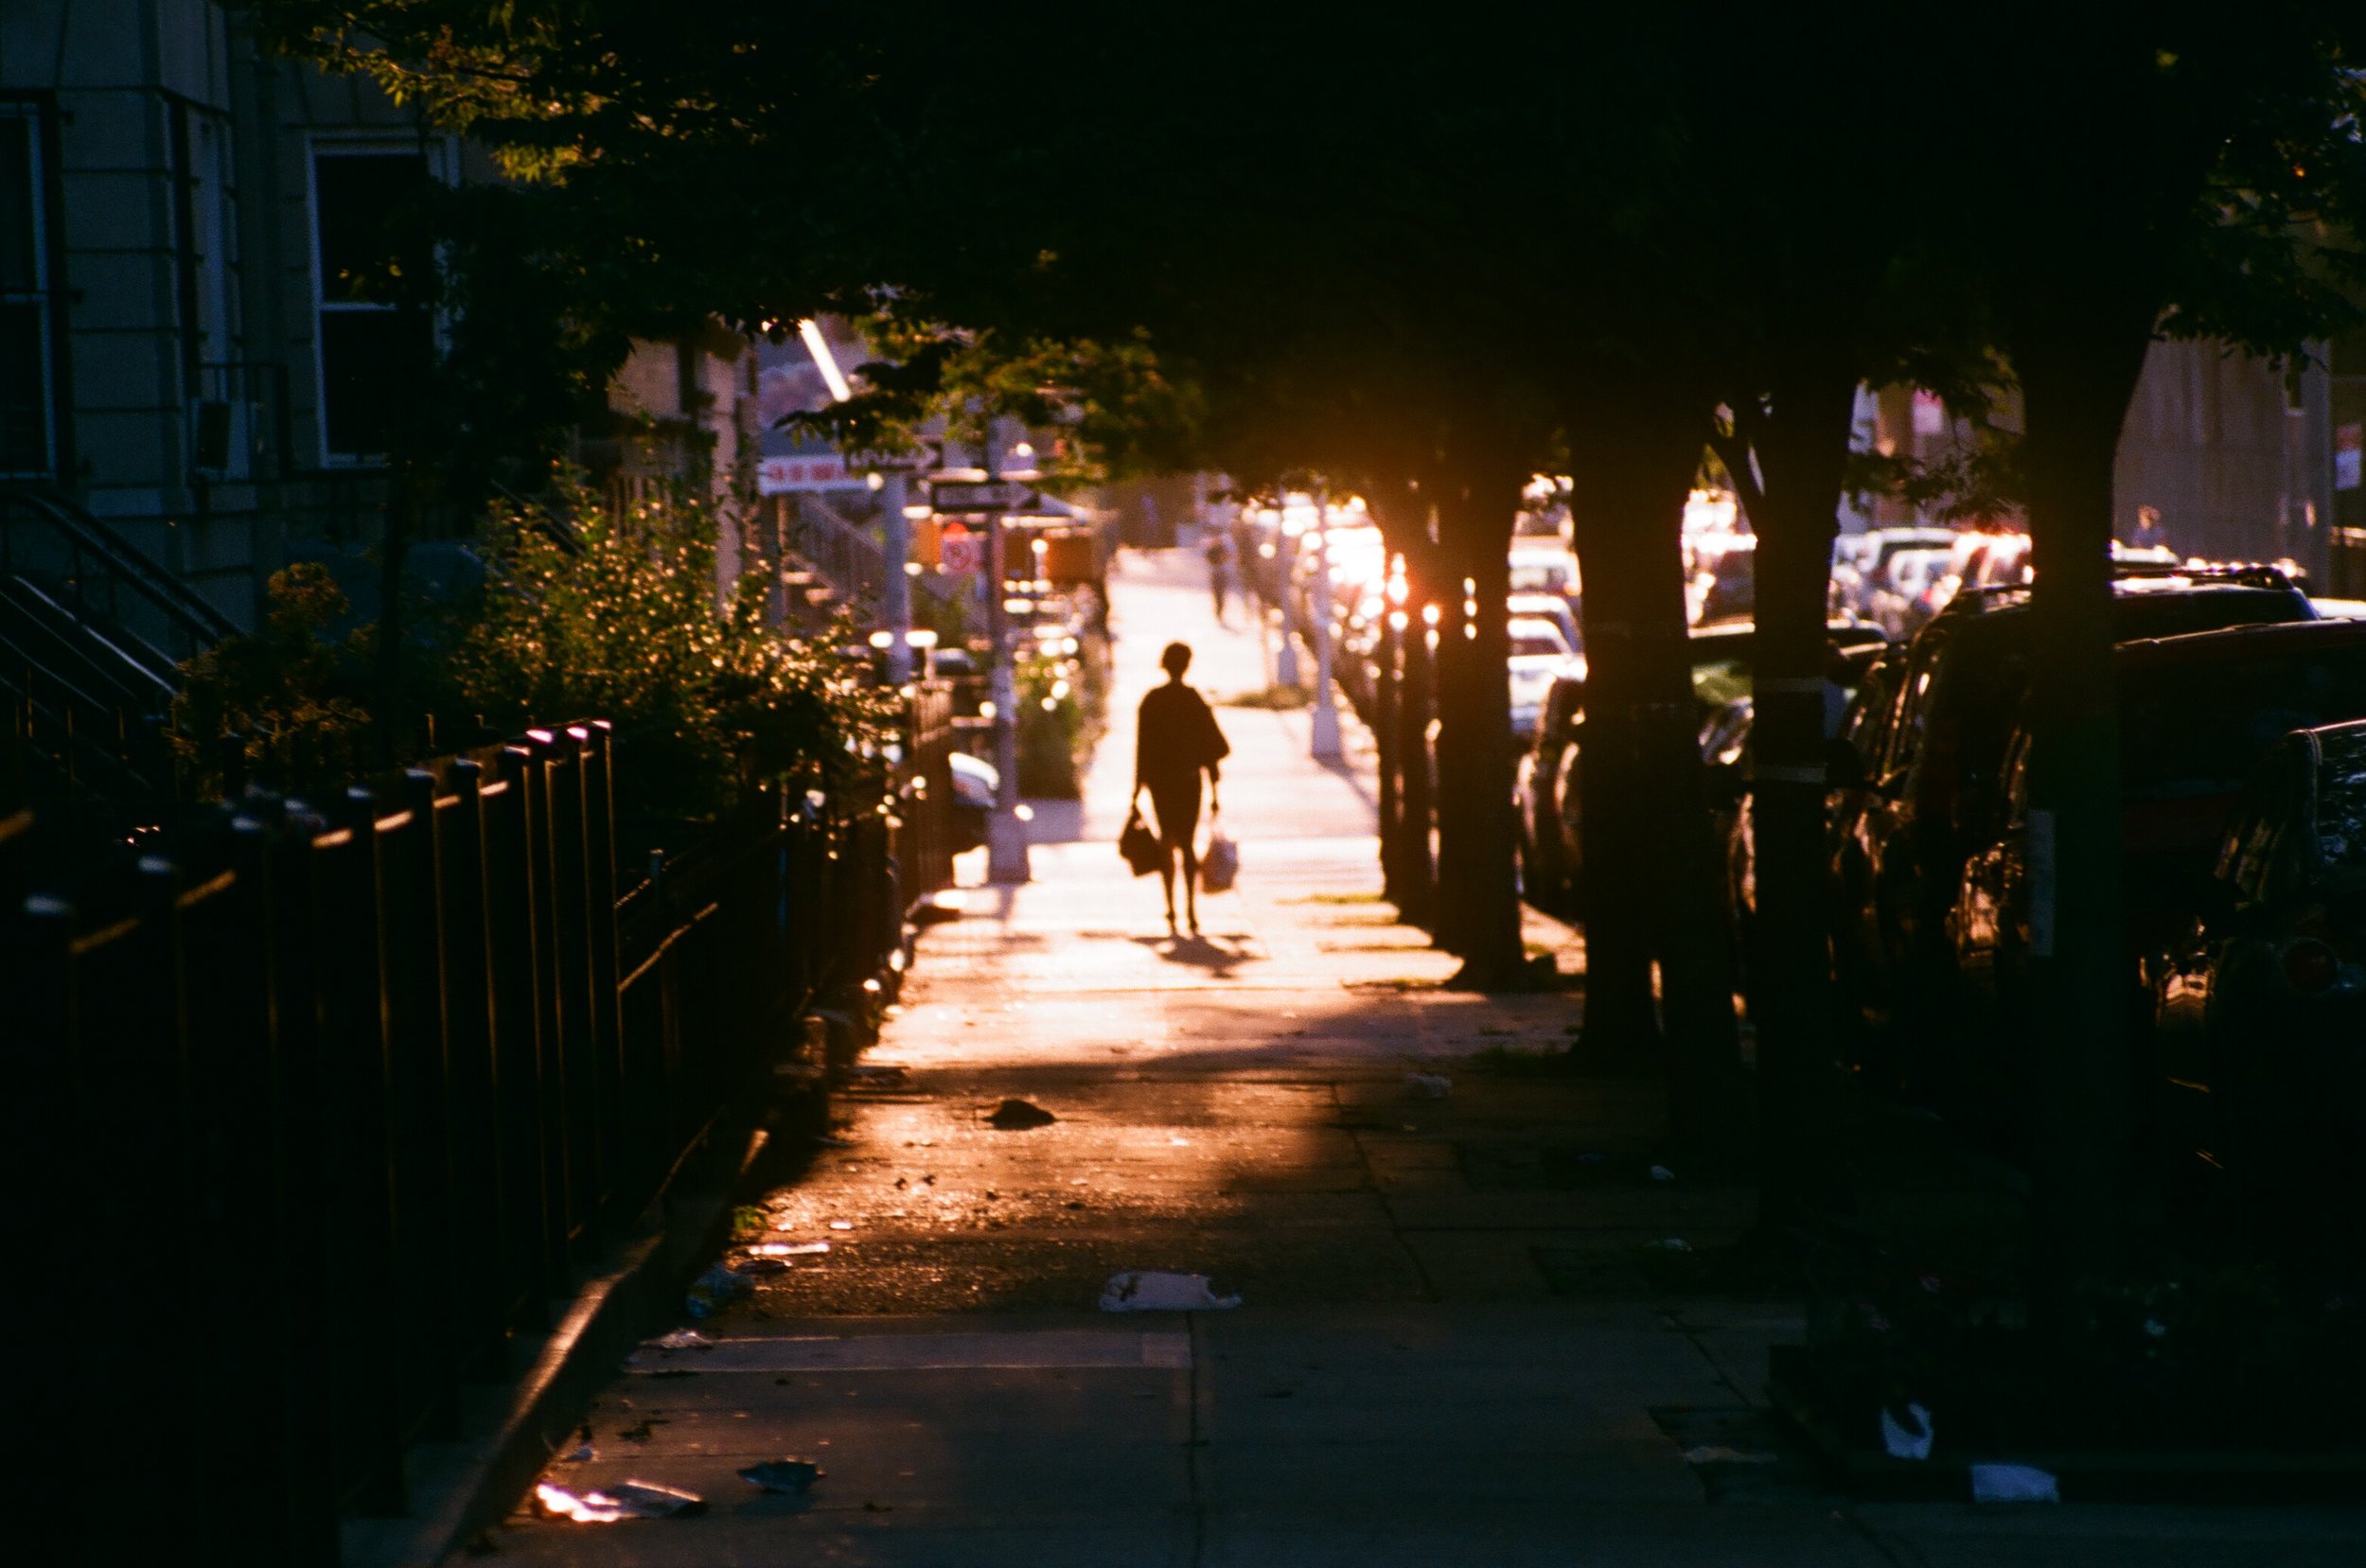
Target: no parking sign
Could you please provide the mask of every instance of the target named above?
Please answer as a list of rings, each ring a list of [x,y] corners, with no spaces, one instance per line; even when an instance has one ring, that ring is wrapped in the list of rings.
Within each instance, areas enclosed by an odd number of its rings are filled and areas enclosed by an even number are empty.
[[[980,570],[984,563],[984,538],[981,533],[974,532],[956,522],[947,522],[939,537],[939,562],[941,570],[949,573],[969,573]]]

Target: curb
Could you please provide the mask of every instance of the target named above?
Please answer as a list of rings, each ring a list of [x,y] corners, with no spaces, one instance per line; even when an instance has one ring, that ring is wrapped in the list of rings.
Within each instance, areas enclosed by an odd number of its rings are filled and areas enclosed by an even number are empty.
[[[677,1182],[644,1212],[643,1228],[580,1287],[550,1331],[516,1342],[526,1370],[511,1383],[471,1391],[463,1407],[463,1422],[476,1436],[454,1442],[415,1445],[405,1460],[412,1511],[402,1518],[345,1520],[340,1559],[344,1568],[432,1568],[507,1515],[574,1433],[591,1401],[653,1326],[680,1317],[681,1283],[723,1248],[729,1238],[734,1188],[753,1163],[768,1136],[757,1127],[711,1128],[704,1144],[685,1164]]]

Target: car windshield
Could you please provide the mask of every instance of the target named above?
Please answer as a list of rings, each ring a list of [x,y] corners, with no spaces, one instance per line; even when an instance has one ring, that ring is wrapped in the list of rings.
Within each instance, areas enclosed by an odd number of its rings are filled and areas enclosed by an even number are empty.
[[[1540,627],[1515,628],[1510,634],[1509,651],[1511,658],[1564,658],[1569,650],[1558,632],[1547,625]]]
[[[2290,731],[2366,717],[2366,641],[2309,649],[2287,647],[2200,662],[2187,661],[2130,668],[2122,677],[2123,783],[2129,799],[2155,800],[2234,792],[2276,740]]]

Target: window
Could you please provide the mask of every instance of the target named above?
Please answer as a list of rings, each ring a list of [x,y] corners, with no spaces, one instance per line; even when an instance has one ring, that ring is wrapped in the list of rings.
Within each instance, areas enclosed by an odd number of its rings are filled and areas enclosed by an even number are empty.
[[[436,172],[427,151],[324,142],[313,150],[313,196],[321,421],[324,454],[331,462],[369,461],[390,450],[397,419],[433,350],[433,329],[415,295],[406,304],[405,291],[422,286],[433,262],[420,225],[420,197]]]
[[[41,124],[30,104],[0,102],[0,475],[26,477],[54,474],[58,469],[52,291],[48,254],[49,227],[43,176]]]

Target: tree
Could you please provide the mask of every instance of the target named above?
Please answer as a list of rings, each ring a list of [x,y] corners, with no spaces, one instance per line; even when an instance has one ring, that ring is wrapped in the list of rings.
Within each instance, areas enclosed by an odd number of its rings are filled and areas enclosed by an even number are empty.
[[[2057,1331],[2072,1323],[2075,1284],[2126,1259],[2135,1076],[2128,1017],[2128,967],[2121,897],[2119,741],[2109,626],[2113,457],[2147,345],[2163,330],[2211,336],[2287,355],[2356,314],[2332,285],[2360,275],[2354,225],[2366,186],[2357,14],[2346,7],[2297,4],[2234,13],[2197,4],[2167,7],[2083,33],[2039,54],[1984,37],[1951,58],[1950,70],[2005,90],[2020,111],[2002,126],[1951,130],[1940,160],[1957,192],[1962,254],[1973,261],[2023,396],[2027,431],[2023,445],[2036,574],[2032,671],[2033,985],[2044,1031],[2037,1119],[2039,1304]]]

